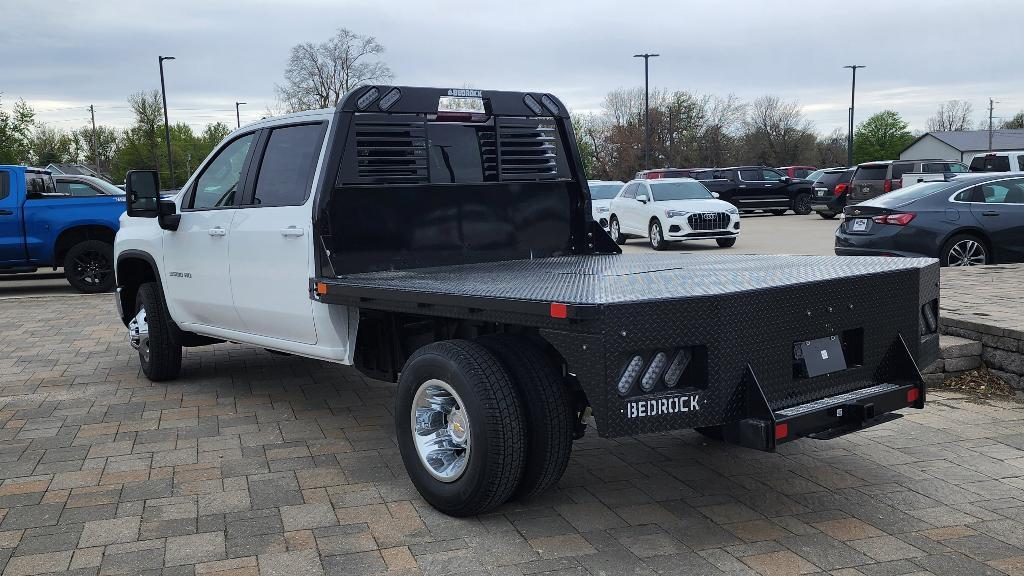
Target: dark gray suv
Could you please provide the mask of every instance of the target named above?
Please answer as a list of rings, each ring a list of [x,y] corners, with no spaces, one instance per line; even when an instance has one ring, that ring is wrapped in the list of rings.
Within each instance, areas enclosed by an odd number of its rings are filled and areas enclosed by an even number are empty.
[[[940,159],[919,159],[914,160],[880,161],[863,163],[858,165],[851,181],[847,205],[855,204],[901,188],[903,175],[910,173],[963,173],[968,171],[967,166],[960,162]]]

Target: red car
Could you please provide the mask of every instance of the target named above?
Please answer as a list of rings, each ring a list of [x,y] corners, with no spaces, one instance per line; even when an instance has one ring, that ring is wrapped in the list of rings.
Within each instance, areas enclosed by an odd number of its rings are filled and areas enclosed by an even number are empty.
[[[805,179],[811,172],[817,171],[817,168],[812,166],[786,166],[776,168],[776,170],[782,172],[787,176],[791,178]]]

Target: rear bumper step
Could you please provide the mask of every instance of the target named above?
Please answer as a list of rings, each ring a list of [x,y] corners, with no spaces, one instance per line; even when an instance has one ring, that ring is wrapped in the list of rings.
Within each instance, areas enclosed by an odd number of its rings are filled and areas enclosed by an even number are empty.
[[[847,393],[780,410],[773,413],[774,418],[749,418],[738,422],[735,429],[728,439],[746,447],[762,450],[772,450],[779,444],[803,437],[833,437],[864,428],[881,422],[881,417],[899,409],[911,407],[923,408],[924,390],[921,384],[899,384],[883,383]]]

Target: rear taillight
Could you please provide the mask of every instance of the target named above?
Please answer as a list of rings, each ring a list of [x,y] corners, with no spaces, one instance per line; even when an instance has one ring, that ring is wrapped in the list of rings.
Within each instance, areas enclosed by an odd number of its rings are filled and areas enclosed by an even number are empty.
[[[892,180],[887,179],[884,181],[883,188],[883,192],[887,193],[892,191]]]
[[[833,192],[835,197],[839,197],[845,193],[846,193],[849,187],[848,183],[841,183],[836,185]]]
[[[886,224],[903,226],[906,225],[913,220],[916,215],[915,213],[895,213],[897,214],[892,214],[873,216],[872,219],[875,223],[882,224]]]

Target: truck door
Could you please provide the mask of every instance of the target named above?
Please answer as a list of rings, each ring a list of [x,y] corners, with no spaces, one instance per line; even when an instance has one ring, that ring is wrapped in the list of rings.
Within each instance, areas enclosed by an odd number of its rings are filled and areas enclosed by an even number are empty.
[[[234,308],[230,283],[229,245],[231,224],[236,214],[243,179],[255,141],[255,133],[249,133],[239,137],[222,147],[195,178],[182,199],[180,224],[177,231],[165,231],[163,235],[164,268],[167,276],[162,280],[166,288],[165,295],[172,316],[179,324],[190,324],[242,331],[243,326]]]
[[[264,147],[253,161],[254,185],[234,219],[230,231],[231,289],[235,305],[247,333],[267,337],[302,343],[316,343],[317,339],[309,290],[312,250],[311,190],[325,135],[325,123],[280,126],[268,131]]]
[[[9,170],[0,170],[0,266],[10,266],[24,264],[26,257],[22,224],[22,214],[19,194],[14,190],[21,185],[12,179],[13,173]]]

